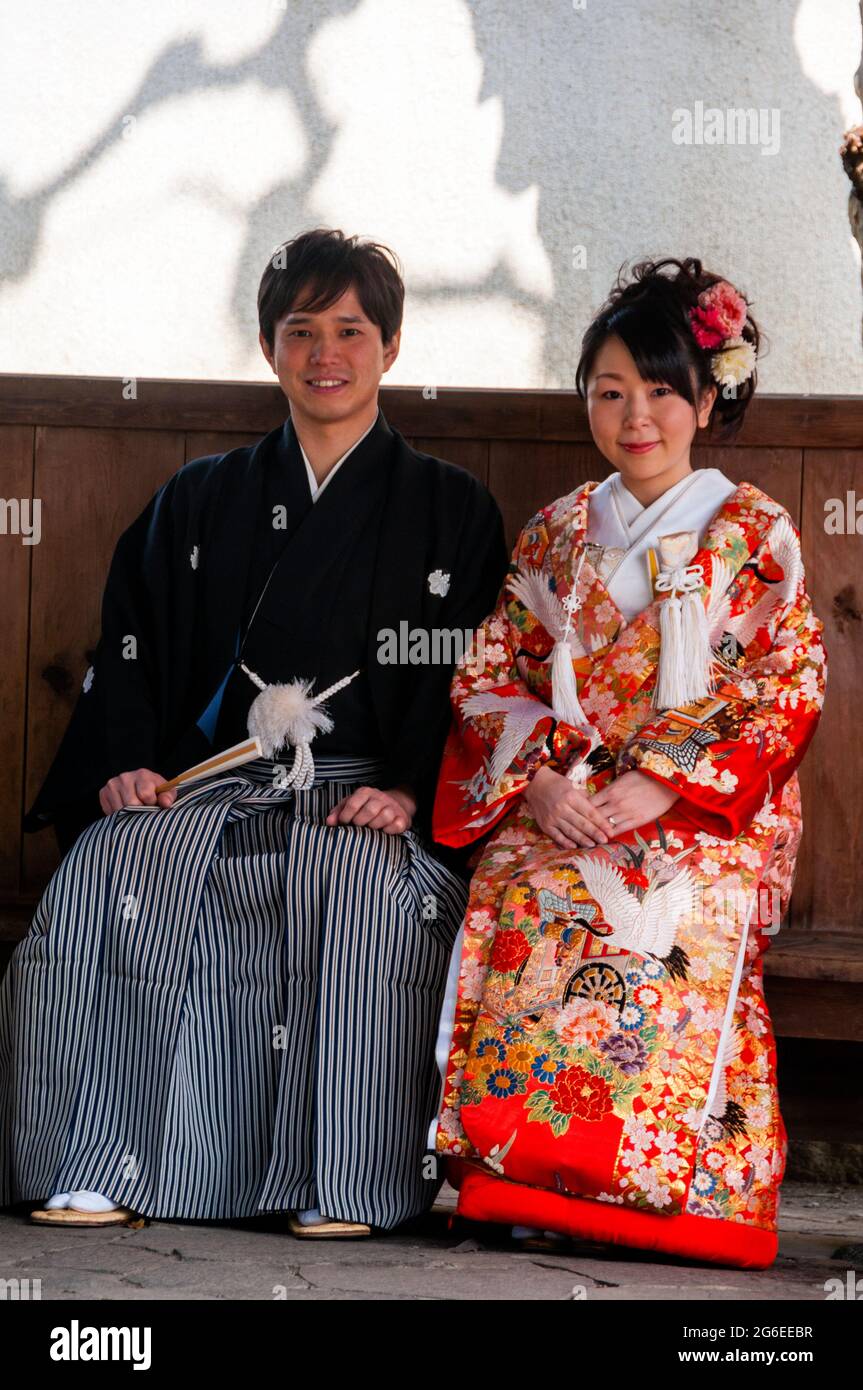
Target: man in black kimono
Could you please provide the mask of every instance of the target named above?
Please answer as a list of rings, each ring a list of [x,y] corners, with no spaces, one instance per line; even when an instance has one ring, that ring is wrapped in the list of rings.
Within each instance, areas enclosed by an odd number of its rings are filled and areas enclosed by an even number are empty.
[[[257,444],[188,463],[164,485],[117,544],[104,596],[101,638],[59,753],[24,823],[30,831],[52,822],[66,856],[44,895],[27,938],[17,948],[0,996],[0,1201],[52,1197],[33,1218],[65,1224],[106,1224],[129,1215],[226,1218],[288,1209],[295,1235],[363,1234],[392,1227],[429,1206],[438,1188],[418,1171],[440,1088],[432,1051],[449,958],[467,898],[460,866],[430,844],[431,804],[450,713],[448,693],[453,657],[431,664],[391,661],[394,633],[470,633],[494,607],[508,560],[499,510],[486,489],[464,470],[413,450],[379,410],[378,383],[398,354],[404,289],[390,252],[319,229],[282,246],[264,270],[258,297],[261,347],[289,402],[289,418]],[[290,744],[215,781],[156,795],[156,786],[191,765],[248,737],[249,708],[263,686],[312,681],[311,696],[357,673],[325,703],[333,725],[313,739],[314,784],[285,789]]]

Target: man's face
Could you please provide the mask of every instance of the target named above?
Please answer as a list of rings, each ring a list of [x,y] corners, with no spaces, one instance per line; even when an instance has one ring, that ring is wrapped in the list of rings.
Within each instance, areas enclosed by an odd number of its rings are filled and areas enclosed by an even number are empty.
[[[381,377],[397,358],[401,331],[385,346],[378,325],[367,318],[353,286],[327,309],[313,313],[306,310],[288,311],[275,325],[272,353],[263,335],[259,335],[263,352],[290,403],[293,414],[319,424],[342,422],[367,413],[376,400]]]

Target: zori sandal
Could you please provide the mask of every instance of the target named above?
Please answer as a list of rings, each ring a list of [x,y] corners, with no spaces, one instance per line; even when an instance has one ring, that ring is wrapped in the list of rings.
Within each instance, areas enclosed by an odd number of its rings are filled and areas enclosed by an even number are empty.
[[[295,1213],[291,1212],[287,1216],[289,1228],[294,1236],[300,1238],[346,1238],[371,1236],[372,1228],[368,1224],[327,1218],[312,1224],[303,1224]]]
[[[50,1209],[36,1209],[30,1213],[30,1221],[35,1224],[47,1224],[70,1227],[97,1227],[121,1225],[135,1219],[135,1213],[129,1209],[122,1207],[102,1212],[80,1211],[69,1206]]]

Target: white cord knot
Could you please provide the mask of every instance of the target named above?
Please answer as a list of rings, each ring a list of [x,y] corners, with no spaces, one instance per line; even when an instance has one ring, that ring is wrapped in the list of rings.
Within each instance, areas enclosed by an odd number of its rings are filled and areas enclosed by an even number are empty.
[[[655,580],[655,589],[661,592],[670,591],[680,593],[687,593],[695,591],[703,585],[704,579],[704,567],[700,563],[676,568],[659,573]]]
[[[285,746],[294,746],[295,754],[292,768],[279,783],[279,787],[306,790],[314,784],[314,763],[310,745],[317,732],[330,733],[334,726],[332,718],[321,706],[326,699],[346,686],[359,674],[359,670],[343,678],[315,696],[308,695],[314,680],[299,678],[287,684],[268,685],[240,660],[239,665],[260,691],[249,709],[247,725],[250,736],[259,738],[263,757],[272,758]]]

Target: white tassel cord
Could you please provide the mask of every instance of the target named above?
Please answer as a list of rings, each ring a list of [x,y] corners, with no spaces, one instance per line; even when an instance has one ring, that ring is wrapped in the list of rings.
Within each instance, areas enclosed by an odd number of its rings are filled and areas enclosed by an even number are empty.
[[[565,641],[558,641],[554,648],[552,662],[552,707],[556,716],[563,721],[578,728],[584,727],[586,717],[578,699],[576,679],[570,649]]]
[[[660,633],[660,654],[658,674],[652,697],[653,708],[673,708],[696,701],[714,693],[716,688],[712,668],[712,653],[707,614],[699,592],[703,575],[703,566],[696,565],[668,570],[657,576],[655,587],[659,592],[669,591],[669,596],[659,607]]]
[[[576,787],[586,787],[590,769],[586,759],[600,741],[600,736],[591,724],[579,701],[576,678],[568,639],[571,631],[574,614],[580,609],[582,601],[577,595],[577,584],[586,553],[583,549],[574,573],[570,594],[561,603],[567,614],[565,626],[561,636],[554,646],[551,667],[552,689],[552,709],[557,717],[589,736],[589,746],[583,756],[568,769],[566,775]]]
[[[272,758],[287,745],[295,747],[294,763],[281,785],[298,789],[308,789],[314,781],[314,763],[310,745],[318,732],[329,733],[334,727],[332,718],[321,706],[326,699],[346,686],[359,674],[359,670],[335,683],[313,698],[308,695],[314,680],[299,678],[288,684],[267,684],[240,661],[240,666],[261,692],[252,703],[248,716],[248,729],[250,736],[260,738],[263,757]]]
[[[580,609],[582,600],[577,596],[577,585],[585,554],[583,550],[576,567],[570,592],[566,599],[562,600],[562,605],[568,615],[562,635],[554,645],[551,670],[552,682],[552,709],[559,719],[587,733],[593,731],[578,698],[576,678],[568,638],[572,628],[573,615]]]

